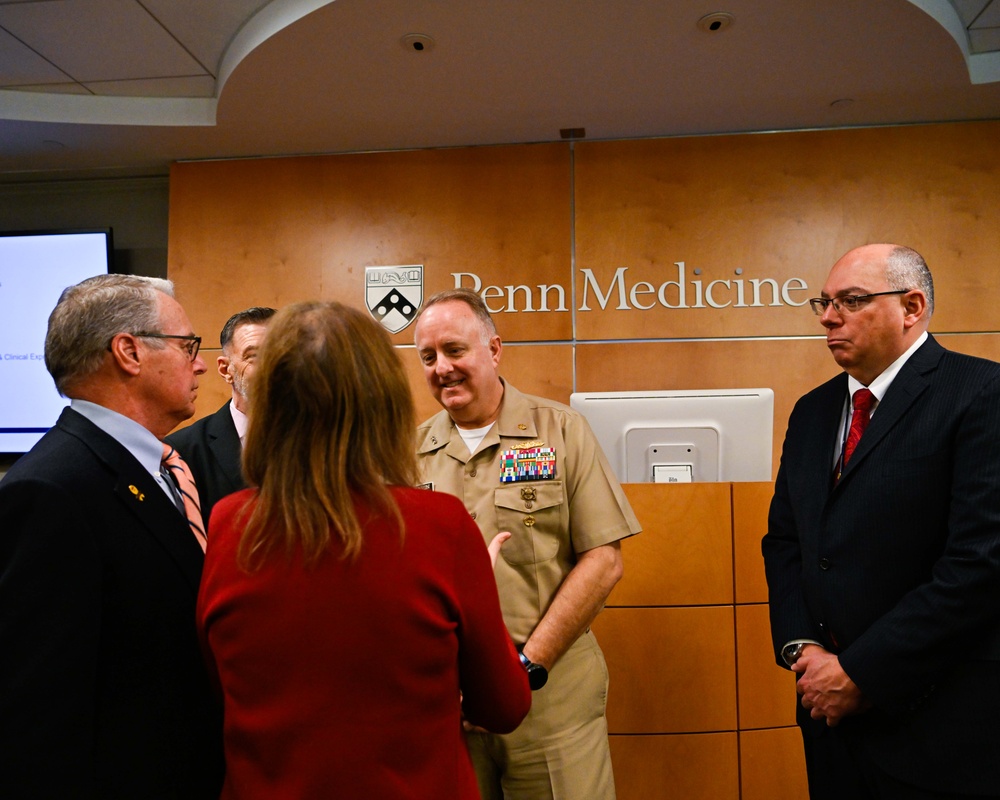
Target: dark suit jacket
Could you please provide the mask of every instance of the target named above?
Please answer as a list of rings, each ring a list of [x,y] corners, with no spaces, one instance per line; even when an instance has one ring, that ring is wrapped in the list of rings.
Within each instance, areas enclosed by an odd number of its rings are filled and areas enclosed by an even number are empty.
[[[791,638],[813,638],[826,644],[875,708],[841,722],[842,735],[855,737],[878,764],[895,777],[943,792],[995,793],[1000,781],[1000,608],[1000,364],[951,353],[931,338],[906,362],[883,398],[838,484],[832,482],[833,457],[848,389],[844,373],[803,397],[792,411],[763,544],[775,654]],[[800,708],[800,721],[807,729],[814,724]]]
[[[228,402],[223,407],[213,414],[199,420],[187,427],[170,434],[166,439],[180,454],[189,465],[199,491],[200,502],[206,530],[213,506],[223,497],[246,487],[241,470],[241,459],[242,449]]]
[[[221,713],[207,676],[196,635],[194,610],[204,556],[185,521],[147,471],[120,444],[75,411],[66,408],[55,425],[30,452],[17,461],[0,484],[0,754],[0,798],[217,799],[222,780]]]

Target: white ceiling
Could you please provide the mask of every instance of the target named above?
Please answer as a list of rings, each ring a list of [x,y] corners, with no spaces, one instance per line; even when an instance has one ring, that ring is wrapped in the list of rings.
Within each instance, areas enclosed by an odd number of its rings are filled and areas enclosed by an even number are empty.
[[[583,128],[588,140],[1000,118],[1000,0],[428,0],[0,0],[0,181],[162,173],[175,160],[553,141],[567,128]],[[731,14],[733,23],[716,32],[702,30],[698,20],[716,11]],[[419,52],[405,39],[410,33],[431,38]]]

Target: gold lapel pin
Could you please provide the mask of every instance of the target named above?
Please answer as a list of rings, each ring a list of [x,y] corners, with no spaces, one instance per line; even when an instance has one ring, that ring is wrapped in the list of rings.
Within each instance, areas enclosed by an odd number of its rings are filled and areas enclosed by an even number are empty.
[[[140,492],[135,485],[129,485],[129,490],[140,502],[144,501],[145,497],[144,493]]]

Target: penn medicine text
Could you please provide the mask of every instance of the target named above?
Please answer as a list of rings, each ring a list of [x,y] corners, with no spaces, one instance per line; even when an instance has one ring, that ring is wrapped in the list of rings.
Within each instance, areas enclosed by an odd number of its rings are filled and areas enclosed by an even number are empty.
[[[590,311],[595,306],[605,310],[611,303],[615,310],[649,310],[658,306],[669,309],[728,308],[744,308],[790,306],[804,306],[808,301],[808,285],[802,278],[794,277],[780,281],[774,278],[743,278],[743,269],[734,269],[735,278],[704,280],[700,269],[694,270],[694,276],[689,281],[685,261],[674,262],[676,273],[658,285],[646,280],[631,280],[628,267],[619,267],[603,289],[593,271],[587,268],[579,270],[583,281],[579,311]],[[456,288],[467,288],[479,293],[492,313],[567,311],[565,287],[559,284],[517,285],[485,285],[475,272],[452,272]]]

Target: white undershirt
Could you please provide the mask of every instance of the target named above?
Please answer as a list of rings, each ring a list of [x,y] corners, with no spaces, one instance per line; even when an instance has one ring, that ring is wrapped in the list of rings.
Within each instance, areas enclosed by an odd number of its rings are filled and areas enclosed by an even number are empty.
[[[470,455],[474,454],[486,435],[493,426],[494,422],[484,427],[472,429],[466,429],[455,426],[469,450]]]

